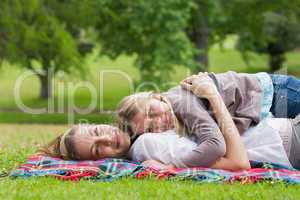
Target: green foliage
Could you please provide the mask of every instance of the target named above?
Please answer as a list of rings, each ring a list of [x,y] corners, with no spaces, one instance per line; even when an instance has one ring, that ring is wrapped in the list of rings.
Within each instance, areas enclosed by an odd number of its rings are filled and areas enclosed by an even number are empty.
[[[121,54],[136,55],[136,64],[141,73],[141,79],[144,81],[154,81],[158,83],[162,82],[162,78],[167,78],[175,65],[183,65],[191,67],[194,65],[193,58],[195,52],[191,43],[184,32],[189,16],[190,11],[194,4],[189,1],[176,0],[154,1],[141,0],[133,1],[128,0],[122,1],[105,0],[107,1],[101,1],[100,11],[99,12],[100,16],[97,28],[102,49],[102,53],[110,56],[115,57]]]
[[[240,39],[239,42],[238,49],[243,52],[246,59],[247,59],[247,51],[253,51],[259,53],[264,53],[269,55],[269,64],[272,70],[280,67],[285,60],[284,54],[300,46],[300,2],[295,0],[287,1],[282,0],[272,1],[249,0],[243,1],[238,1],[234,0],[229,3],[227,7],[228,17],[230,15],[229,26],[233,33],[238,34]]]
[[[263,16],[263,23],[261,29],[256,34],[254,38],[251,37],[249,33],[243,33],[240,38],[240,42],[241,48],[245,47],[245,50],[250,50],[255,51],[259,53],[275,53],[273,54],[284,53],[294,49],[300,46],[300,20],[296,16],[292,17],[288,17],[284,15],[278,13],[270,12],[265,12]]]
[[[128,0],[121,1],[107,0],[71,0],[67,1],[61,0],[2,0],[0,4],[1,11],[0,16],[0,58],[29,69],[36,71],[40,70],[45,71],[51,68],[54,72],[63,71],[68,73],[79,70],[81,75],[86,72],[81,61],[84,55],[92,50],[97,38],[101,48],[101,54],[115,58],[123,54],[135,57],[135,64],[140,71],[140,80],[146,81],[152,81],[158,84],[168,81],[177,66],[184,66],[195,72],[206,69],[208,65],[208,52],[210,47],[217,42],[222,42],[228,34],[237,34],[240,38],[239,49],[244,53],[251,51],[271,54],[275,51],[283,54],[299,45],[299,1],[295,0],[288,1],[280,0],[272,1],[250,0],[211,0],[207,1],[201,0],[172,0],[156,1],[138,0],[134,1]],[[40,81],[44,84],[48,81],[44,79]]]
[[[94,42],[90,32],[89,28],[95,25],[98,19],[98,10],[97,8],[98,4],[96,0],[80,0],[82,1],[74,0],[62,1],[44,0],[44,5],[51,8],[51,11],[56,17],[65,27],[68,32],[76,39],[78,49],[80,54],[84,55],[91,52],[94,47]]]
[[[4,0],[0,2],[1,13],[0,11],[0,33],[1,37],[0,42],[0,59],[4,59],[23,68],[29,69],[35,72],[40,78],[43,89],[47,93],[49,85],[47,85],[48,80],[51,76],[48,78],[49,70],[54,74],[60,71],[70,73],[77,70],[80,74],[84,74],[82,62],[82,58],[78,50],[78,44],[77,39],[68,28],[74,30],[80,26],[86,27],[88,24],[85,16],[74,12],[76,7],[82,6],[76,1],[69,2],[67,8],[73,12],[66,12],[62,7],[58,7],[60,1],[34,0]],[[79,21],[76,24],[77,19],[86,19]],[[45,97],[51,96],[51,94],[45,94]]]
[[[25,2],[21,0],[5,0],[0,3],[1,10],[0,23],[2,39],[0,41],[1,57],[14,64],[18,64],[23,67],[33,69],[32,61],[34,60],[39,62],[41,69],[45,70],[51,68],[55,71],[62,70],[70,73],[72,66],[80,67],[80,62],[75,40],[72,37],[66,30],[64,26],[52,13],[49,7],[44,7],[43,1],[35,0],[29,0]]]
[[[87,28],[94,25],[97,21],[97,17],[98,10],[97,8],[98,4],[96,0],[80,0],[82,1],[74,0],[42,0],[44,1],[44,5],[50,8],[53,15],[57,17],[62,23],[66,25],[67,30],[69,30],[74,36],[78,34],[80,29],[85,28]]]

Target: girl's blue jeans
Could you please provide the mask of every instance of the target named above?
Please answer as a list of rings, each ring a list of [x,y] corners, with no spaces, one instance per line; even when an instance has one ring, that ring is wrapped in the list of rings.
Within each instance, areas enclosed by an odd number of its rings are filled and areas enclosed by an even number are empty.
[[[277,118],[293,118],[297,116],[300,112],[300,80],[292,76],[284,75],[282,75],[270,74],[273,83],[274,89],[274,94],[273,99],[272,106],[270,110],[273,115]]]

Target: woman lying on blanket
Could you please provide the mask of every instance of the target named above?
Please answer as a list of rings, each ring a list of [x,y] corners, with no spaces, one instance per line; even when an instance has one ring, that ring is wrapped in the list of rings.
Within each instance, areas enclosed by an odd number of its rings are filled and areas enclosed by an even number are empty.
[[[106,158],[124,158],[130,146],[130,138],[128,134],[113,126],[101,124],[102,125],[96,125],[81,124],[73,126],[63,134],[54,139],[54,140],[44,147],[40,149],[40,152],[48,156],[57,157],[68,160],[96,160]]]

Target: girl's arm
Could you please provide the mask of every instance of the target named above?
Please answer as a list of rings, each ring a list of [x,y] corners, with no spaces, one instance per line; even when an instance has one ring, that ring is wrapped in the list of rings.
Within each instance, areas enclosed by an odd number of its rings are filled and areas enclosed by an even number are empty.
[[[214,95],[216,96],[212,96],[208,99],[211,105],[215,115],[215,117],[220,127],[222,133],[223,133],[226,144],[226,152],[225,157],[220,158],[212,167],[215,168],[219,168],[231,170],[238,170],[249,169],[250,165],[245,147],[241,139],[238,131],[232,119],[230,114],[227,109],[222,98],[219,94]]]
[[[250,165],[246,151],[243,143],[241,139],[238,131],[226,106],[213,81],[209,78],[207,74],[203,73],[202,74],[195,76],[196,75],[189,77],[180,83],[182,87],[191,91],[198,96],[207,98],[210,103],[217,121],[226,143],[226,152],[225,156],[216,161],[217,162],[210,167],[214,168],[218,168],[228,170],[240,170],[249,169]]]

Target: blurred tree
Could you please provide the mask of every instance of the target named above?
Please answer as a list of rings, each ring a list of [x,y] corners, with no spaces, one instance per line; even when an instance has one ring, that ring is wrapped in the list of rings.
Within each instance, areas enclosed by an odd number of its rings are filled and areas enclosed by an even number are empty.
[[[225,10],[229,13],[226,15],[232,17],[228,24],[231,31],[239,36],[238,48],[243,54],[247,61],[248,57],[248,52],[250,51],[267,54],[269,57],[269,66],[271,71],[275,71],[281,68],[285,60],[285,53],[294,49],[300,46],[300,1],[296,0],[292,0],[288,1],[284,0],[269,1],[253,0],[244,0],[246,1],[233,0],[229,1]]]
[[[99,12],[99,20],[96,28],[98,33],[103,54],[107,54],[113,58],[121,54],[136,55],[136,64],[141,73],[141,80],[146,81],[153,81],[159,84],[168,78],[175,65],[183,65],[192,67],[196,64],[193,59],[196,51],[184,32],[187,27],[191,9],[194,5],[191,1],[175,0],[154,1],[144,0],[127,0],[121,1],[103,0],[98,1],[100,5],[98,6]]]
[[[261,31],[258,35],[264,35],[269,36],[262,40],[257,37],[253,38],[249,37],[251,35],[246,33],[240,34],[240,38],[239,43],[240,47],[243,51],[248,50],[254,51],[258,53],[264,53],[268,54],[269,58],[269,66],[271,71],[275,71],[280,69],[285,61],[285,53],[294,49],[300,46],[300,21],[296,20],[296,18],[291,19],[284,15],[279,13],[269,12],[264,15],[263,25]],[[248,44],[251,42],[253,44]]]
[[[224,0],[167,0],[156,2],[157,1],[138,0],[134,1],[130,0],[119,1],[107,0],[102,0],[99,7],[100,19],[97,28],[102,47],[103,53],[115,57],[123,53],[137,55],[137,65],[140,69],[142,75],[141,79],[145,81],[150,80],[157,83],[167,78],[172,71],[174,65],[185,65],[193,72],[208,71],[208,52],[211,45],[218,41],[222,41],[227,33],[227,16],[224,16],[223,7]]]
[[[52,86],[51,81],[54,75],[59,71],[63,71],[69,73],[75,70],[79,70],[82,74],[84,71],[81,64],[81,56],[78,47],[79,45],[78,40],[79,36],[73,33],[81,28],[90,24],[86,23],[89,10],[79,11],[81,4],[74,0],[70,1],[52,0],[0,0],[0,59],[9,61],[9,62],[33,71],[39,78],[41,85],[40,98],[46,99],[52,96]],[[67,7],[64,7],[63,3],[64,1]],[[85,16],[80,14],[85,12]]]
[[[191,11],[191,15],[189,19],[187,28],[186,32],[190,40],[194,45],[197,50],[194,58],[197,64],[194,68],[191,69],[193,73],[201,71],[208,71],[209,63],[208,53],[211,45],[217,42],[220,42],[224,40],[227,33],[227,19],[226,12],[224,12],[224,7],[223,5],[227,2],[220,0],[193,0],[194,5]]]
[[[80,54],[83,55],[90,52],[94,48],[94,44],[95,40],[94,41],[93,34],[91,35],[89,29],[95,25],[98,19],[97,17],[99,11],[97,8],[98,5],[97,0],[79,0],[81,1],[75,0],[43,0],[45,5],[50,8],[55,16],[65,27],[71,34],[76,39],[78,49]]]

